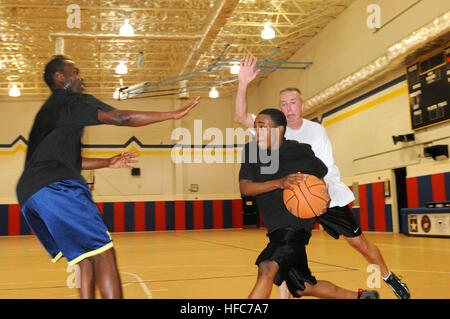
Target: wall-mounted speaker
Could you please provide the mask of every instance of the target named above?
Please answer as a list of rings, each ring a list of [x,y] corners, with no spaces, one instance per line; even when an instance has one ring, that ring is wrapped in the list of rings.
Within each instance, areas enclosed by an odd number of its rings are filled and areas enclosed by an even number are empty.
[[[446,156],[448,159],[448,145],[433,145],[435,146],[425,147],[424,150],[424,155],[427,156],[431,156],[435,161],[437,157],[442,156]]]

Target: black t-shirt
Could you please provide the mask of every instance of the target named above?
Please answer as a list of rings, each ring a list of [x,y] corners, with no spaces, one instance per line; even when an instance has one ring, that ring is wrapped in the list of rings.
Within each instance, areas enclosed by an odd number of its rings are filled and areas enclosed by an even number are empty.
[[[16,188],[19,204],[23,205],[29,197],[42,188],[54,182],[69,179],[84,180],[81,174],[82,161],[81,152],[81,142],[84,126],[104,124],[98,120],[98,110],[110,111],[115,109],[100,101],[91,95],[75,93],[57,88],[52,94],[37,113],[33,126],[30,133],[24,170]]]
[[[239,174],[239,180],[247,180],[255,182],[263,182],[282,178],[290,174],[299,172],[312,175],[322,179],[325,176],[328,170],[326,166],[320,159],[316,157],[309,144],[305,144],[292,140],[284,140],[280,148],[266,158],[254,154],[257,148],[253,142],[245,145],[243,156],[243,160]],[[282,228],[300,228],[310,232],[314,226],[315,218],[307,219],[301,219],[294,216],[286,209],[283,200],[283,189],[276,189],[256,196],[257,205],[262,215],[264,225],[267,229],[269,233]],[[268,158],[277,158],[274,156],[278,156],[278,168],[275,172],[267,174],[264,169],[270,166],[273,161],[268,162]]]

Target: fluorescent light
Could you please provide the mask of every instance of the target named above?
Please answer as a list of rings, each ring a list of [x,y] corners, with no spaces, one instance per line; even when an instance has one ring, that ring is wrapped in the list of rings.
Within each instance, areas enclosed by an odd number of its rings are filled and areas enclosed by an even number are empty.
[[[230,69],[230,73],[233,74],[238,74],[240,69],[239,63],[233,63],[232,67]]]
[[[129,19],[125,19],[124,22],[124,23],[120,28],[120,35],[123,36],[134,36],[134,31],[133,27],[129,24]]]
[[[219,97],[219,93],[215,87],[212,87],[209,93],[209,97],[212,98],[217,98]]]
[[[21,95],[21,93],[16,84],[13,84],[9,91],[9,96],[13,97],[17,97]]]
[[[180,98],[184,99],[189,98],[189,94],[186,90],[187,84],[187,80],[183,80],[179,82],[179,86],[181,91],[179,95],[179,99]]]
[[[128,72],[128,71],[127,67],[123,61],[122,60],[116,68],[115,71],[118,74],[127,74]]]
[[[119,97],[120,91],[119,93],[119,88],[118,88],[114,91],[113,96],[114,99],[118,99]]]
[[[269,22],[264,25],[264,28],[261,33],[261,37],[264,39],[273,39],[275,36],[275,31],[270,27],[271,23],[270,24]]]

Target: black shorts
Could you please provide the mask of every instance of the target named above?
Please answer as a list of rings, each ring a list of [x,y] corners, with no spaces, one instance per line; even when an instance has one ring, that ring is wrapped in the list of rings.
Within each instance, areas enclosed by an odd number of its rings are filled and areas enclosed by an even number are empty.
[[[326,213],[316,218],[316,220],[319,224],[323,226],[324,230],[335,239],[338,239],[340,235],[351,238],[357,237],[362,234],[360,227],[348,205],[342,207],[337,207],[339,206],[328,208]]]
[[[294,229],[278,229],[268,234],[270,241],[266,248],[261,252],[256,261],[256,266],[262,262],[267,261],[273,261],[277,262],[279,269],[274,279],[274,283],[279,286],[285,280],[292,295],[297,298],[301,297],[297,293],[298,290],[302,291],[305,290],[305,282],[315,285],[317,281],[312,275],[308,266],[307,257],[305,246],[308,244],[311,233],[304,230]]]

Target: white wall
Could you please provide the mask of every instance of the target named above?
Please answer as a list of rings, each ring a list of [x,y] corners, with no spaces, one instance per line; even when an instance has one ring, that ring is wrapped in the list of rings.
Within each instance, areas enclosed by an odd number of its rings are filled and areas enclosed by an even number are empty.
[[[191,144],[205,145],[215,141],[204,139],[202,134],[209,129],[215,128],[218,133],[223,135],[223,142],[216,138],[216,144],[235,144],[226,140],[226,128],[240,127],[233,122],[232,117],[233,97],[215,99],[203,98],[198,106],[185,118],[175,121],[171,120],[137,128],[100,125],[86,128],[82,143],[89,145],[100,145],[96,148],[83,148],[83,156],[106,158],[121,152],[135,150],[140,154],[139,162],[133,166],[141,168],[141,176],[131,176],[130,171],[126,169],[101,169],[95,171],[95,182],[94,197],[98,200],[163,200],[186,199],[228,199],[240,197],[237,178],[240,163],[207,163],[203,160],[199,163],[186,163],[176,164],[172,161],[171,148],[142,148],[134,142],[123,148],[114,148],[107,145],[123,145],[134,135],[143,145],[168,146],[178,143],[180,139],[172,139],[171,135],[175,128],[185,128],[191,133]],[[10,144],[20,135],[27,139],[36,113],[44,101],[31,101],[27,102],[0,102],[2,115],[0,119],[1,144]],[[12,146],[0,148],[0,172],[2,179],[0,186],[0,203],[16,203],[15,186],[22,172],[25,158],[26,144],[20,142]],[[170,111],[183,107],[193,99],[193,97],[187,100],[171,99],[142,99],[118,101],[114,100],[103,101],[119,109]],[[201,123],[202,131],[194,136],[194,121]],[[190,192],[190,184],[199,184],[199,192]],[[230,152],[238,152],[238,149],[230,148]],[[240,158],[237,153],[234,158]]]
[[[305,100],[309,98],[367,64],[386,52],[388,47],[450,9],[449,1],[437,0],[423,0],[375,33],[367,27],[366,22],[368,15],[366,9],[369,4],[378,4],[381,9],[381,21],[382,25],[416,1],[413,0],[356,0],[312,40],[290,58],[290,61],[299,61],[312,62],[313,64],[305,70],[297,71],[278,70],[260,85],[260,100],[265,102],[264,107],[277,103],[277,94],[272,94],[285,87],[292,86],[300,88]]]
[[[335,20],[290,59],[293,61],[313,61],[313,65],[306,70],[298,71],[277,71],[257,87],[250,87],[248,99],[250,112],[255,113],[266,107],[275,107],[278,103],[278,90],[288,86],[301,87],[304,99],[308,98],[366,64],[386,51],[389,46],[449,9],[449,2],[440,0],[423,0],[374,34],[366,25],[367,4],[375,3],[381,6],[382,24],[412,4],[413,0],[380,1],[357,0]],[[403,149],[401,144],[393,145],[391,136],[410,132],[408,103],[405,91],[389,99],[384,97],[405,87],[406,83],[400,83],[338,112],[322,119],[333,145],[336,162],[340,169],[344,180],[349,182],[377,171],[388,171],[394,167],[409,165],[417,172],[437,165],[433,160],[421,157],[422,143],[438,138],[443,138],[439,143],[448,143],[449,123],[418,131],[413,146]],[[96,182],[94,194],[98,199],[121,200],[135,199],[222,198],[239,198],[237,179],[239,164],[173,164],[167,149],[140,149],[135,145],[129,145],[142,153],[140,159],[141,177],[131,177],[127,170],[100,170],[96,172]],[[101,148],[83,150],[86,156],[106,157],[128,149],[107,149],[106,144],[124,144],[131,136],[135,136],[146,145],[167,145],[177,143],[170,138],[170,134],[176,127],[185,127],[192,131],[194,120],[201,119],[203,128],[216,127],[222,130],[240,127],[232,121],[234,96],[214,100],[206,99],[187,117],[179,121],[170,121],[141,128],[123,128],[100,126],[86,129],[83,143],[88,144],[103,144]],[[19,135],[28,136],[34,116],[43,101],[30,102],[0,102],[1,114],[0,120],[1,144],[9,144]],[[0,186],[0,203],[15,203],[15,185],[23,167],[25,146],[18,144],[11,148],[0,148],[0,173],[3,180]],[[127,109],[167,111],[180,107],[187,102],[174,99],[142,99],[125,101],[105,101],[119,108]],[[404,74],[405,70],[400,68],[330,106],[334,108]],[[333,122],[326,122],[361,107],[360,111]],[[190,193],[190,184],[199,184],[199,193]],[[448,161],[439,163],[439,171],[448,170]],[[363,107],[371,103],[376,103],[370,107]]]

